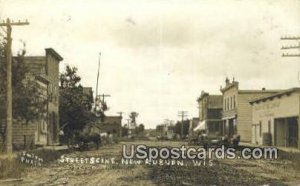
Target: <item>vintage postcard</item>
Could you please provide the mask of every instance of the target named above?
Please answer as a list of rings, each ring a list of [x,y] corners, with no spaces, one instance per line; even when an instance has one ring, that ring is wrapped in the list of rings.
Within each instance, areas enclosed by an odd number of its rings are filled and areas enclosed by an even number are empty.
[[[109,0],[0,0],[0,185],[171,185],[300,185],[300,0]]]

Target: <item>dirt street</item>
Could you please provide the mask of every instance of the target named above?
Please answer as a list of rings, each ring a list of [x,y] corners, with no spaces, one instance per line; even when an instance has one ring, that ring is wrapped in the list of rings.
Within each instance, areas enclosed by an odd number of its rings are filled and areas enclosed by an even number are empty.
[[[84,163],[62,163],[58,161],[43,165],[42,167],[27,168],[27,173],[22,176],[23,181],[16,183],[10,183],[10,185],[87,185],[178,185],[261,185],[266,184],[273,185],[295,185],[300,184],[300,171],[299,162],[294,162],[299,160],[299,154],[282,154],[279,160],[243,160],[239,159],[231,160],[213,160],[212,165],[200,166],[188,165],[190,166],[182,166],[176,165],[172,166],[164,165],[125,165],[121,163],[122,146],[123,142],[115,145],[101,147],[99,150],[93,150],[81,152],[75,152],[65,155],[65,159],[68,158],[103,157],[103,163],[94,164]],[[183,142],[142,141],[144,142],[125,142],[128,144],[145,144],[149,146],[181,146]],[[111,158],[115,158],[116,164],[110,162]],[[296,161],[290,158],[297,156]]]

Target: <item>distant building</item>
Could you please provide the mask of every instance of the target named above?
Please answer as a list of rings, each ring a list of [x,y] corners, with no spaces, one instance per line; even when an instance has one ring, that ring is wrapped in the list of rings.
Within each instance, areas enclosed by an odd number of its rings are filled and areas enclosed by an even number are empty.
[[[51,145],[59,143],[59,88],[59,62],[64,59],[52,48],[46,48],[45,51],[45,56],[28,56],[24,57],[24,62],[29,71],[28,77],[33,77],[37,83],[39,89],[41,93],[40,99],[46,100],[45,111],[41,112],[39,118],[32,122],[26,124],[22,121],[15,120],[13,123],[13,144],[15,148],[20,148],[29,146],[42,145]]]
[[[88,124],[85,129],[85,130],[89,132],[104,133],[111,133],[117,135],[115,136],[119,136],[121,135],[122,117],[120,116],[106,116],[103,122],[102,123],[101,118],[95,118],[96,121]]]
[[[222,95],[208,95],[210,94],[203,91],[202,92],[200,96],[197,101],[198,102],[199,110],[199,126],[201,129],[201,124],[205,130],[206,128],[209,135],[220,135],[222,132],[222,104]]]
[[[233,80],[232,82],[226,77],[225,87],[220,89],[223,95],[223,110],[222,114],[223,126],[223,133],[229,136],[231,136],[238,133],[241,137],[241,141],[246,142],[251,142],[252,126],[252,108],[249,102],[254,99],[274,94],[279,90],[268,90],[264,89],[258,90],[240,90],[238,82]]]
[[[174,124],[160,124],[162,125],[158,125],[156,128],[157,135],[160,136],[161,139],[168,139],[170,140],[174,138],[176,134],[175,135],[174,126],[175,128]]]
[[[88,111],[89,109],[91,112],[92,108],[92,105],[88,105],[91,103],[94,103],[93,92],[92,87],[83,87],[83,93],[84,95],[83,100],[84,98],[83,102],[85,105]]]
[[[300,136],[299,117],[300,119],[300,88],[293,88],[281,91],[277,93],[263,97],[250,101],[252,105],[252,111],[253,115],[252,124],[252,143],[262,145],[268,145],[288,147],[293,147],[300,148],[299,138]]]

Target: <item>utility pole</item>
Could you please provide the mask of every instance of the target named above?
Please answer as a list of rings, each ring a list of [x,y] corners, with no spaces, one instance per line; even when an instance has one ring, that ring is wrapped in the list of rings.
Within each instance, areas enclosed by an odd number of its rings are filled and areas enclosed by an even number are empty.
[[[131,134],[132,130],[131,132],[130,120],[132,119],[127,119],[127,124],[128,132],[128,136],[131,135]]]
[[[11,19],[7,18],[6,22],[0,23],[0,27],[6,27],[6,31],[7,35],[6,40],[7,40],[6,49],[7,70],[6,90],[6,137],[5,142],[6,140],[6,152],[8,153],[12,153],[12,50],[11,52],[12,44],[12,40],[11,36],[12,30],[12,26],[18,26],[29,25],[29,21],[21,22],[22,21],[14,22],[9,20]]]
[[[96,110],[96,109],[98,101],[98,84],[99,80],[100,66],[100,62],[101,52],[99,53],[98,64],[97,78],[96,87],[95,102],[95,112]]]
[[[118,112],[119,116],[120,114],[121,120],[120,133],[120,137],[122,137],[122,116],[123,112]]]
[[[285,50],[296,49],[300,49],[300,37],[297,37],[294,36],[290,37],[281,37],[281,40],[297,41],[298,41],[298,45],[294,45],[282,46],[282,48],[280,49]],[[300,53],[293,53],[295,54],[288,53],[284,53],[283,52],[282,57],[300,57]]]
[[[300,37],[292,36],[288,36],[290,37],[281,37],[281,40],[294,41],[298,41],[298,45],[289,45],[283,46],[282,45],[281,50],[294,50],[295,52],[295,49],[300,49]],[[283,52],[282,57],[300,57],[300,53],[299,52],[297,53],[284,53]],[[298,80],[300,84],[300,72],[298,72]]]
[[[187,113],[187,111],[179,111],[178,114],[179,118],[180,116],[182,120],[181,123],[181,138],[183,138],[183,123],[184,117],[188,116]]]
[[[105,97],[111,97],[111,95],[107,94],[102,94],[98,95],[100,99],[100,101],[102,96],[102,100],[104,103]]]
[[[130,120],[132,119],[127,119],[127,125],[129,129],[130,127],[129,128],[130,125]]]

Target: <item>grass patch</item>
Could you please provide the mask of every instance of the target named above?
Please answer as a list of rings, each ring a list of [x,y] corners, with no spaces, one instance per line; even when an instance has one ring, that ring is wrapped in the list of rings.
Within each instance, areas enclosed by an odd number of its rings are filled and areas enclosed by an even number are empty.
[[[210,167],[208,166],[197,167],[193,166],[155,166],[151,167],[150,174],[150,179],[154,181],[157,185],[261,185],[265,184],[272,185],[284,185],[279,181],[256,176],[241,170],[236,169],[231,166],[218,163]]]
[[[296,170],[300,171],[300,153],[292,152],[288,152],[280,150],[278,152],[278,160],[287,160],[292,162],[289,166]]]
[[[15,157],[11,158],[1,158],[0,161],[0,179],[17,178],[21,178],[22,173],[25,169],[25,167],[22,163],[21,165],[20,161]]]
[[[23,151],[15,153],[18,154],[11,157],[5,157],[7,156],[0,157],[0,179],[8,179],[12,178],[17,179],[22,177],[23,173],[25,173],[28,168],[33,167],[33,165],[24,163],[21,162],[21,156],[23,152]],[[48,164],[60,158],[61,155],[72,152],[69,150],[64,150],[58,151],[42,149],[38,149],[34,150],[26,151],[26,153],[37,156],[43,159],[43,164]]]

